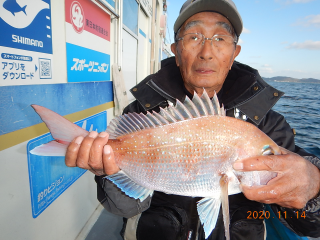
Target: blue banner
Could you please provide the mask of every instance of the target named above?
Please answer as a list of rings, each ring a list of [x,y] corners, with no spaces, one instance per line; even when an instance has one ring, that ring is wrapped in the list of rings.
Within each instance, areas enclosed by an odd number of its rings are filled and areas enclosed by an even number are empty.
[[[36,218],[70,186],[80,177],[85,173],[85,170],[78,168],[72,168],[65,166],[64,157],[48,157],[33,155],[29,151],[38,146],[53,140],[52,135],[48,133],[28,142],[27,147],[28,163],[32,211],[33,218]],[[89,131],[94,130],[101,132],[106,130],[107,116],[106,111],[100,113],[80,121],[76,122],[76,124]]]
[[[75,45],[74,44],[66,43],[67,55],[67,64],[68,82],[79,82],[110,81],[110,55],[96,51],[86,48]]]
[[[17,0],[5,0],[0,6],[0,30],[1,28],[0,46],[26,50],[36,52],[52,54],[52,41],[50,0],[26,0],[21,4],[22,1],[17,2]]]
[[[63,116],[88,109],[94,107],[113,101],[113,88],[111,80],[106,82],[95,82],[60,84],[27,85],[21,86],[6,86],[0,87],[0,101],[1,105],[0,112],[0,136],[12,132],[35,125],[42,122],[41,118],[35,112],[31,106],[31,104],[37,104],[46,107]]]

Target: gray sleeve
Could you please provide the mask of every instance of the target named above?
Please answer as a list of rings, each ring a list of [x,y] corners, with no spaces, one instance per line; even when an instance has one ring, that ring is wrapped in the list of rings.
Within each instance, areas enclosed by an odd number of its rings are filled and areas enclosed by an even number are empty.
[[[315,156],[311,155],[313,156],[303,156],[305,159],[309,161],[314,165],[320,169],[320,159]]]
[[[115,185],[107,179],[102,176],[94,176],[97,183],[97,191],[98,199],[103,206],[108,211],[112,213],[126,218],[130,218],[144,211],[149,208],[151,201],[151,196],[142,202],[141,203],[139,199],[137,200],[128,196],[124,193]]]

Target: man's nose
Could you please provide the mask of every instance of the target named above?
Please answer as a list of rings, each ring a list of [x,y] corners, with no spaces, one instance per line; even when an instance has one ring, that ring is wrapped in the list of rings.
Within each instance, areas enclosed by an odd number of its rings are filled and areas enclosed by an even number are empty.
[[[202,45],[201,43],[201,49],[199,53],[199,57],[204,60],[211,60],[213,58],[214,54],[214,50],[212,44],[212,39],[205,39],[203,43]]]

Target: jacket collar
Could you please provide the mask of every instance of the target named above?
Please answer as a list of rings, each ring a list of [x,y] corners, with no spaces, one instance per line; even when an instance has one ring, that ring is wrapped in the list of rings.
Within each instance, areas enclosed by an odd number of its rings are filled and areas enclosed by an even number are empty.
[[[223,86],[223,93],[220,102],[224,104],[225,108],[228,110],[235,108],[239,109],[244,114],[257,125],[261,122],[267,113],[281,97],[284,93],[267,84],[260,76],[257,70],[235,61],[227,77]],[[140,103],[146,111],[150,110],[160,105],[168,100],[174,103],[177,99],[183,102],[186,95],[183,86],[183,81],[179,69],[176,65],[174,57],[162,61],[162,68],[156,73],[149,76],[130,90],[134,96]]]

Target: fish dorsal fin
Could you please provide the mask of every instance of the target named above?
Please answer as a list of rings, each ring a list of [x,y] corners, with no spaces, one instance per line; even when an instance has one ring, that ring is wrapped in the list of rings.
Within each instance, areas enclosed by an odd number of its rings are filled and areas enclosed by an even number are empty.
[[[137,123],[136,125],[136,121],[135,123],[133,116],[134,117],[133,115],[131,116],[127,114],[122,115],[124,116],[127,121],[130,125],[130,126],[133,131],[133,132],[141,130],[141,129]]]
[[[222,103],[221,112],[221,116],[226,116],[226,111],[223,104]]]
[[[201,99],[207,110],[208,114],[209,115],[214,115],[215,112],[214,111],[213,105],[206,91],[204,89],[203,95],[202,93]]]
[[[137,113],[132,113],[134,114],[129,115],[132,120],[141,130],[145,128],[145,126],[143,122],[140,121],[142,120],[136,117]]]
[[[191,119],[193,118],[192,114],[185,105],[178,100],[176,100],[176,104],[175,109],[181,114],[185,121],[187,119]],[[186,97],[186,98],[190,99],[187,97]]]
[[[171,106],[164,109],[160,107],[160,112],[158,113],[154,111],[151,113],[147,111],[147,114],[139,113],[130,113],[119,116],[113,119],[109,125],[107,129],[110,139],[114,139],[121,136],[132,133],[142,130],[150,128],[154,128],[163,126],[185,120],[207,116],[214,115],[225,116],[225,111],[223,105],[221,108],[216,93],[211,101],[206,91],[204,90],[202,95],[200,98],[195,91],[192,100],[187,96],[182,104],[177,98],[175,107]]]
[[[139,117],[139,119],[145,126],[145,128],[152,128],[156,126],[142,113],[141,113],[136,117]]]
[[[216,115],[221,115],[221,111],[220,106],[217,95],[215,94],[213,98],[212,97],[212,102],[215,112]]]
[[[187,95],[184,102],[183,101],[183,106],[187,108],[190,113],[192,114],[193,118],[196,118],[201,117],[200,113],[198,109],[192,101]],[[197,98],[195,97],[197,95],[195,92],[195,96],[193,98]]]
[[[172,123],[177,122],[177,121],[174,116],[171,115],[169,111],[165,110],[164,109],[160,107],[160,115],[164,117],[169,123]]]
[[[148,111],[146,115],[149,119],[149,120],[153,122],[155,126],[161,126],[163,125],[159,119],[154,115],[149,112]]]
[[[166,109],[171,113],[171,114],[177,121],[181,121],[184,120],[183,116],[178,112],[180,111],[177,111],[174,107],[170,106]]]
[[[122,114],[120,117],[119,115],[120,120],[119,118],[119,123],[123,129],[127,131],[128,132],[132,133],[133,131],[133,130],[130,125],[131,125]]]
[[[198,110],[200,115],[203,116],[208,116],[208,111],[206,107],[204,102],[202,100],[197,94],[195,91],[193,97],[192,101]],[[204,92],[206,93],[205,90]]]
[[[161,125],[166,125],[170,123],[170,122],[166,120],[163,116],[158,113],[154,111],[153,110],[153,115],[163,124]]]

